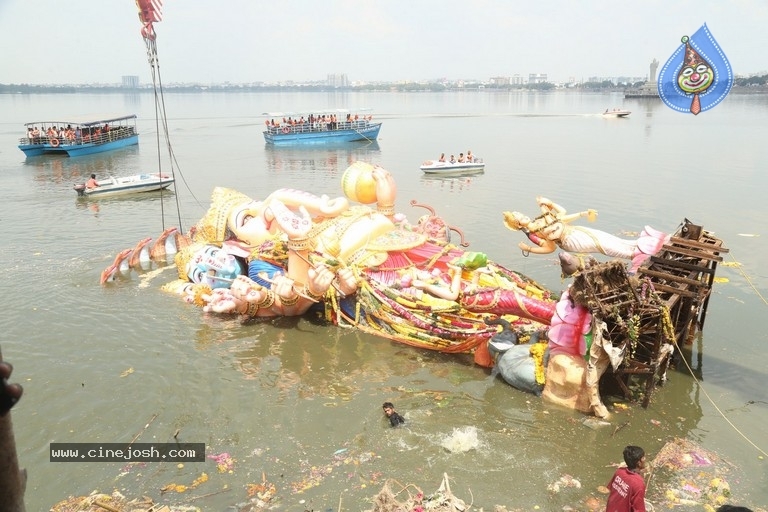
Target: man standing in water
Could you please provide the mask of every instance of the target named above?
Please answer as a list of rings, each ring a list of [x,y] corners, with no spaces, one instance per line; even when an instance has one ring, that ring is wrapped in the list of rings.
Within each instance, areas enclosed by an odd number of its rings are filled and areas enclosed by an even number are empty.
[[[608,485],[609,493],[606,512],[646,512],[645,501],[645,495],[646,487],[643,478],[638,472],[645,468],[645,453],[642,447],[629,445],[624,449],[623,456],[626,466],[617,469]]]
[[[385,402],[383,405],[383,410],[385,414],[388,418],[392,427],[395,427],[405,422],[404,418],[395,411],[394,406],[391,402]]]

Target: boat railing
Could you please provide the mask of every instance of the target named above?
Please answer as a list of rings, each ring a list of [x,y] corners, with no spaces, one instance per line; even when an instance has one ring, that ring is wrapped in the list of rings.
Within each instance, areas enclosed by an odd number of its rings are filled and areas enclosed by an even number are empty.
[[[284,124],[272,126],[267,126],[266,132],[275,135],[298,133],[327,132],[350,130],[365,130],[371,126],[371,120],[360,120],[329,123],[316,122],[312,123],[307,122],[292,124]]]
[[[130,126],[120,126],[98,134],[86,134],[79,137],[72,136],[68,138],[64,136],[51,137],[44,135],[33,137],[23,137],[19,139],[19,144],[24,145],[33,145],[48,144],[56,146],[63,145],[72,145],[93,144],[97,145],[131,137],[136,135],[136,131],[134,127]],[[51,143],[55,139],[58,143]]]

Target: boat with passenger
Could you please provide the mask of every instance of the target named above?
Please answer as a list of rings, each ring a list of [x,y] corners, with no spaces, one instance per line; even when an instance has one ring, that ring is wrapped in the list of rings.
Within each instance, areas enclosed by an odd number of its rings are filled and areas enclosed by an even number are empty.
[[[470,161],[455,161],[429,160],[424,161],[420,167],[423,172],[427,174],[463,174],[484,172],[485,164],[482,158],[475,157]]]
[[[27,157],[48,154],[72,156],[77,156],[107,151],[138,144],[138,132],[136,126],[136,114],[121,116],[110,116],[80,120],[60,121],[42,121],[26,123],[26,135],[20,139],[18,147]]]
[[[110,177],[100,180],[95,180],[93,174],[88,183],[75,185],[74,189],[79,197],[98,198],[148,192],[161,190],[170,187],[175,181],[172,176],[159,173],[148,173],[122,177]]]
[[[371,114],[362,116],[343,109],[302,114],[268,113],[262,114],[270,118],[265,121],[266,127],[263,133],[267,144],[280,145],[315,144],[340,143],[362,141],[372,142],[377,139],[382,123],[373,121]]]
[[[615,108],[613,109],[607,109],[601,114],[605,117],[610,117],[623,118],[629,116],[632,112],[627,110]]]

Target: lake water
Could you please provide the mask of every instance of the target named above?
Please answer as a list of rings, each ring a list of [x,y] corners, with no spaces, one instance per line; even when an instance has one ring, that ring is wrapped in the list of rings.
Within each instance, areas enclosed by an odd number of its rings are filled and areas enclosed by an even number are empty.
[[[767,313],[768,191],[768,95],[730,95],[719,107],[695,117],[674,112],[657,101],[624,100],[621,94],[546,93],[470,91],[446,93],[363,93],[165,94],[170,138],[177,161],[175,195],[93,201],[77,200],[72,187],[92,173],[121,175],[172,170],[166,155],[158,159],[154,102],[151,94],[0,95],[0,182],[6,195],[0,206],[4,247],[0,257],[4,276],[0,346],[26,393],[13,412],[20,459],[28,471],[27,510],[44,510],[68,496],[117,489],[132,497],[144,495],[169,504],[208,494],[188,504],[219,511],[247,501],[249,484],[275,483],[275,510],[365,510],[388,477],[432,493],[447,472],[456,495],[489,511],[497,504],[520,510],[584,509],[583,500],[607,482],[625,444],[640,444],[651,457],[669,440],[680,436],[715,451],[734,465],[730,480],[735,502],[756,507],[768,504],[765,432],[768,416],[766,385],[768,331],[759,319]],[[175,273],[159,268],[101,287],[98,276],[119,251],[170,226],[190,227],[205,213],[214,186],[230,186],[258,198],[281,186],[340,196],[340,175],[356,159],[379,164],[394,173],[398,186],[398,209],[414,219],[424,211],[409,205],[411,199],[432,205],[448,222],[463,229],[471,247],[557,291],[565,287],[554,255],[524,257],[516,247],[522,236],[503,227],[501,211],[536,212],[535,196],[544,194],[572,211],[598,209],[597,228],[619,235],[640,231],[645,224],[672,233],[685,217],[715,233],[730,250],[717,274],[728,281],[715,284],[703,333],[685,353],[697,380],[684,368],[676,369],[645,410],[636,405],[611,415],[611,425],[594,431],[581,423],[585,417],[513,388],[466,356],[434,354],[349,330],[292,318],[251,325],[208,315],[159,290]],[[110,153],[76,158],[26,158],[16,147],[26,122],[106,112],[139,114],[140,146]],[[325,148],[268,148],[262,139],[263,112],[367,107],[384,123],[377,145]],[[214,461],[187,464],[49,463],[50,442],[170,442],[177,431],[179,441],[207,443],[209,454],[229,453],[235,460],[232,472],[218,472]],[[426,177],[418,170],[421,161],[468,150],[485,159],[486,173],[472,177]],[[405,428],[389,429],[380,409],[390,399],[407,421]],[[205,471],[210,480],[182,494],[159,492],[169,484],[189,485]],[[578,478],[582,489],[547,490],[564,474]],[[599,113],[617,106],[633,111],[628,119],[605,119]],[[654,478],[649,493],[672,483]]]

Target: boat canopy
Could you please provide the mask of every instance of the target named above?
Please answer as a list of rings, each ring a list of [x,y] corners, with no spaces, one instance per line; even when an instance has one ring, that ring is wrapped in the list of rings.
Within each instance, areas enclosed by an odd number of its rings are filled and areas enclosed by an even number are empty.
[[[53,125],[57,126],[78,125],[82,127],[99,126],[112,123],[119,123],[123,121],[134,120],[138,117],[134,114],[130,115],[116,116],[107,116],[99,117],[91,116],[79,118],[71,118],[67,121],[52,121],[50,120],[24,123],[26,127],[37,125]]]
[[[293,117],[312,114],[316,115],[331,114],[348,114],[361,113],[365,112],[368,113],[372,112],[372,108],[344,109],[329,109],[320,109],[299,111],[287,112],[264,112],[260,115],[267,117]]]

